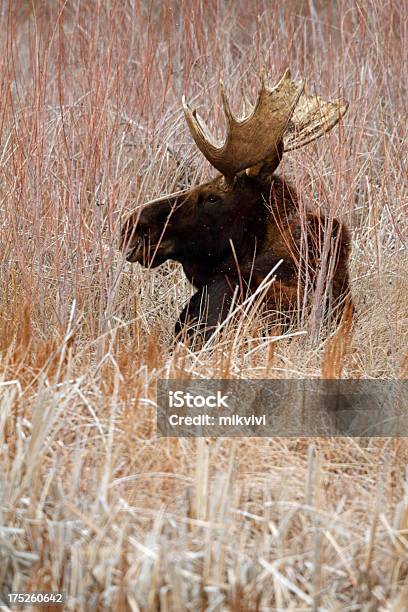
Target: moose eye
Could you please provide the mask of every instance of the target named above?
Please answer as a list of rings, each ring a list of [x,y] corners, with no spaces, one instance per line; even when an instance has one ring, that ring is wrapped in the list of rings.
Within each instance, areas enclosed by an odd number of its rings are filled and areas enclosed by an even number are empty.
[[[206,201],[209,203],[213,204],[218,202],[219,201],[219,197],[217,195],[213,194],[208,194],[206,198]]]

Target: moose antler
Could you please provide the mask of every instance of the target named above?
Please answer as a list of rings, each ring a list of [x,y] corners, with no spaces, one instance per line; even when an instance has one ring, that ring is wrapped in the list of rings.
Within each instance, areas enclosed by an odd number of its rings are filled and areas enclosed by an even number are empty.
[[[271,89],[267,87],[264,70],[261,74],[261,86],[256,103],[247,116],[239,120],[233,116],[221,81],[221,89],[223,105],[228,125],[227,137],[224,144],[215,141],[204,122],[197,113],[186,104],[184,96],[182,102],[185,115],[191,134],[198,147],[210,163],[229,180],[236,174],[246,168],[249,174],[257,174],[261,164],[266,162],[275,168],[279,162],[282,150],[292,150],[307,144],[332,128],[346,111],[348,106],[346,102],[339,100],[333,102],[324,100],[317,96],[309,96],[303,93],[304,81],[297,83],[290,77],[290,71],[286,70],[276,86]]]

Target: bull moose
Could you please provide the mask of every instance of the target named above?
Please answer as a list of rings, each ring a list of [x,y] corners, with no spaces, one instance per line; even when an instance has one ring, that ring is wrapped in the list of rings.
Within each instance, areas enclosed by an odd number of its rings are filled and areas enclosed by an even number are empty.
[[[225,142],[221,144],[213,138],[201,117],[182,100],[186,120],[196,145],[219,174],[209,182],[152,200],[129,216],[121,229],[121,247],[128,261],[153,268],[170,259],[181,263],[186,276],[197,290],[178,316],[175,335],[201,333],[207,339],[227,316],[233,303],[238,303],[256,292],[274,270],[272,282],[266,283],[263,298],[268,311],[287,313],[300,307],[305,296],[310,296],[316,288],[318,278],[324,278],[326,308],[338,321],[346,304],[351,304],[348,264],[349,254],[349,234],[344,224],[321,213],[301,210],[297,193],[290,182],[274,174],[284,153],[306,145],[334,127],[347,110],[348,104],[342,100],[330,101],[304,93],[304,82],[295,82],[288,69],[273,89],[266,84],[265,71],[261,71],[261,86],[255,106],[240,119],[234,118],[221,81],[222,100],[228,128]]]

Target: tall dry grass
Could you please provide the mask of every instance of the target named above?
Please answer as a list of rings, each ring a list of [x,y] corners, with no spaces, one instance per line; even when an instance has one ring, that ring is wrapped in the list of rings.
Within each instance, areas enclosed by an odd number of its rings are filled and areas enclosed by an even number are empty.
[[[0,582],[2,595],[9,590],[63,590],[67,595],[66,610],[273,610],[299,609],[408,610],[407,561],[408,505],[406,471],[408,448],[405,439],[223,439],[213,440],[157,439],[155,424],[155,385],[159,377],[308,377],[407,378],[407,369],[407,92],[408,6],[404,0],[208,1],[157,2],[94,0],[4,0],[0,8],[0,225],[1,243],[0,348],[1,352],[0,473]],[[347,331],[325,340],[314,318],[294,322],[291,332],[307,332],[280,340],[268,333],[256,313],[244,315],[198,353],[171,343],[176,311],[191,293],[178,265],[169,263],[153,272],[125,264],[116,248],[121,217],[143,201],[206,178],[212,171],[195,149],[182,118],[180,103],[182,93],[199,105],[215,129],[223,130],[217,83],[222,76],[238,109],[244,91],[254,98],[261,64],[276,78],[287,65],[327,97],[345,96],[351,104],[342,126],[320,142],[287,157],[280,171],[292,177],[304,202],[345,220],[353,230],[352,287],[357,312],[350,338]]]

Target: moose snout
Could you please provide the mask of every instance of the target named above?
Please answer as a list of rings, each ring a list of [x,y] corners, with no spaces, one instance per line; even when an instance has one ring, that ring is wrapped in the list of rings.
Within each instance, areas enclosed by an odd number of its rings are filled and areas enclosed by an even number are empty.
[[[132,217],[125,224],[122,229],[120,248],[124,254],[126,260],[133,263],[137,262],[145,266],[154,267],[162,263],[164,254],[171,251],[169,241],[163,239],[163,232],[159,232],[142,218],[140,215],[136,222]]]
[[[144,242],[142,238],[137,238],[131,242],[133,243],[125,249],[125,259],[130,262],[134,263],[135,262],[140,262],[143,256],[144,248]]]
[[[169,224],[169,216],[173,213],[174,203],[166,199],[161,199],[156,201],[151,202],[129,216],[122,228],[120,246],[120,248],[124,254],[127,261],[135,262],[154,267],[162,262],[172,254],[173,250],[173,243],[169,238],[168,232]]]
[[[121,232],[119,249],[124,253],[126,260],[131,262],[138,261],[137,257],[142,247],[144,241],[139,222],[140,215],[132,214],[134,215],[129,216],[122,227]]]

